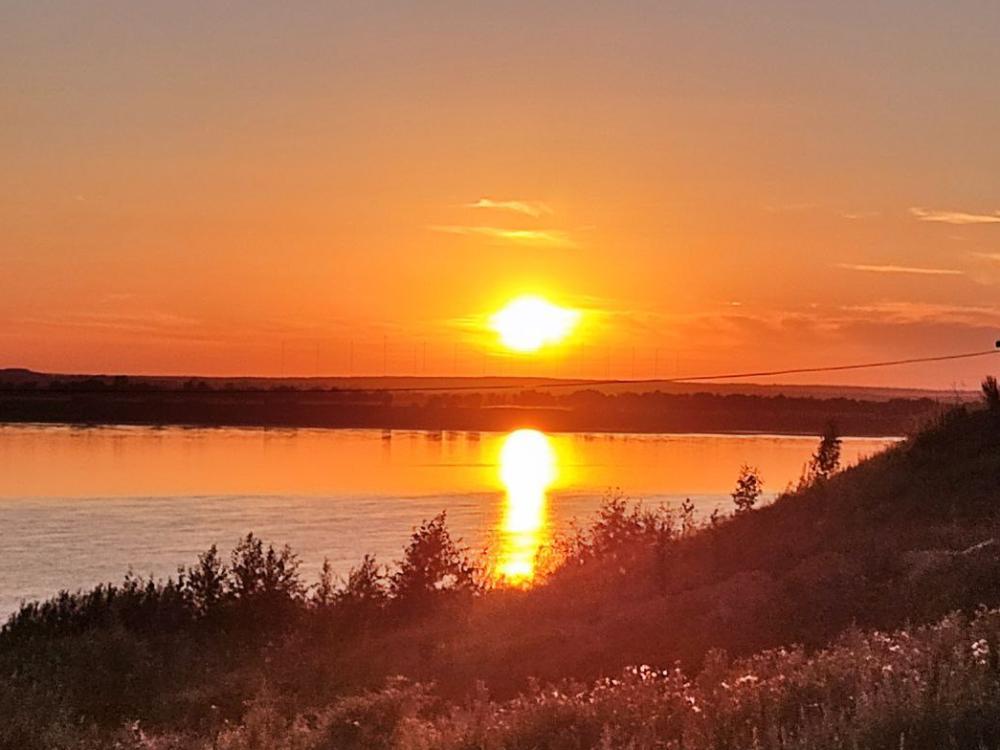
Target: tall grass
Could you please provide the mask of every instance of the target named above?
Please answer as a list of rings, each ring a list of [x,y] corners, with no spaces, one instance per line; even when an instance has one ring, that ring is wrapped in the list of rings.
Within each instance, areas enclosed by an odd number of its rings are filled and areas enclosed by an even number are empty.
[[[449,703],[435,696],[432,687],[395,678],[383,689],[341,699],[316,711],[287,715],[267,692],[252,702],[242,724],[223,728],[210,739],[175,735],[146,736],[137,725],[119,735],[123,748],[223,748],[227,750],[411,750],[417,748],[448,750],[581,750],[585,749],[680,750],[824,750],[866,748],[982,748],[1000,745],[1000,673],[997,656],[1000,639],[1000,610],[983,610],[969,618],[954,614],[931,626],[891,632],[849,632],[829,647],[810,655],[800,648],[770,650],[746,659],[730,660],[716,651],[697,675],[689,676],[676,667],[634,666],[615,676],[586,684],[570,681],[534,686],[509,701],[494,701],[482,690],[463,703]]]

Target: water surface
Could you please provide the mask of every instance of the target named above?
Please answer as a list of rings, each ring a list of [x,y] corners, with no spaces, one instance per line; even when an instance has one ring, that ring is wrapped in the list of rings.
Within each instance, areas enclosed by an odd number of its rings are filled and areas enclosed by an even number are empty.
[[[302,556],[304,572],[311,580],[325,556],[342,575],[367,552],[388,563],[397,558],[415,524],[447,509],[449,528],[476,549],[488,544],[495,550],[499,570],[512,579],[530,577],[534,551],[573,518],[584,520],[614,488],[649,503],[678,503],[689,496],[701,515],[718,507],[728,511],[730,492],[741,463],[759,466],[769,497],[796,479],[817,442],[815,438],[756,435],[663,435],[419,432],[360,430],[104,427],[0,425],[0,616],[10,613],[21,600],[46,597],[63,588],[74,590],[104,581],[119,581],[127,570],[164,577],[214,543],[227,552],[247,530],[279,544],[289,543]],[[844,460],[848,463],[881,450],[892,439],[845,439]]]

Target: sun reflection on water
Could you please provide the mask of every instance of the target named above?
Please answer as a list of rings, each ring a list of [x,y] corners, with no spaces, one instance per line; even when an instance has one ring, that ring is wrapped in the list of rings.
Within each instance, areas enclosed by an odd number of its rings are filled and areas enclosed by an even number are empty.
[[[523,585],[529,583],[535,575],[536,557],[546,535],[546,490],[557,478],[556,453],[548,437],[539,431],[531,429],[519,429],[509,434],[504,440],[500,454],[500,478],[507,492],[504,514],[500,530],[501,548],[497,571],[499,577],[507,583]]]

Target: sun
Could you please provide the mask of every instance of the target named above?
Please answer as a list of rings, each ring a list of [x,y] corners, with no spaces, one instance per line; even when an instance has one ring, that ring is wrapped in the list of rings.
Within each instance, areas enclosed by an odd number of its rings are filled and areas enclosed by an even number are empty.
[[[566,338],[572,331],[580,319],[580,311],[557,306],[540,297],[529,295],[517,297],[490,318],[490,327],[497,332],[503,345],[517,352],[534,352],[546,345],[558,343]]]

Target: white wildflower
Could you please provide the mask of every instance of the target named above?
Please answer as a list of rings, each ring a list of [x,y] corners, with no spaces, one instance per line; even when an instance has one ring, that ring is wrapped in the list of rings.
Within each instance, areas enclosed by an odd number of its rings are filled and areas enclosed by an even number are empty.
[[[972,644],[971,649],[973,658],[981,665],[985,665],[990,652],[990,648],[988,642],[984,639],[980,639]]]

